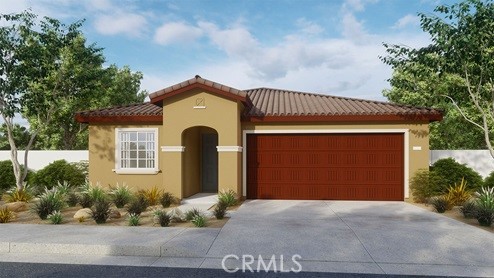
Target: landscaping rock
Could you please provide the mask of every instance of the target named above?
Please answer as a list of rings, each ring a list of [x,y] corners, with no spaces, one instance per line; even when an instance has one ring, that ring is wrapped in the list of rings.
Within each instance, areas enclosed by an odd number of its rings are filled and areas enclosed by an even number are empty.
[[[118,219],[122,217],[121,213],[117,210],[112,209],[110,212],[109,218],[112,219]]]
[[[168,212],[168,213],[170,216],[171,220],[173,220],[175,222],[184,222],[186,220],[185,215],[179,208],[175,208]]]
[[[78,210],[73,217],[73,218],[77,219],[82,218],[88,219],[91,218],[91,209],[89,208],[83,208],[79,210]]]
[[[15,212],[19,212],[27,210],[27,203],[25,202],[12,202],[10,203],[6,203],[5,205],[10,211]]]

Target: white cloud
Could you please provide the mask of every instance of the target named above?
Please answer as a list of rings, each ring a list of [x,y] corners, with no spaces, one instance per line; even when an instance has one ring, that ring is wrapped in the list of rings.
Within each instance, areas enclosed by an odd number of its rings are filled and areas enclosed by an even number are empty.
[[[351,13],[345,13],[342,18],[342,35],[346,38],[347,38],[353,41],[362,41],[367,39],[368,35],[364,28],[363,22],[357,20],[355,16]]]
[[[313,22],[309,21],[304,18],[300,18],[296,21],[296,25],[300,28],[303,33],[310,35],[317,35],[323,32],[324,30],[321,26]]]
[[[142,35],[145,31],[147,24],[147,20],[143,15],[134,13],[122,12],[118,12],[110,15],[101,15],[96,18],[94,25],[97,31],[102,34],[107,35],[111,35],[124,34],[131,37],[138,37]]]
[[[175,43],[189,43],[194,41],[202,36],[203,32],[200,28],[189,25],[185,23],[179,22],[173,22],[169,23],[166,23],[157,29],[154,36],[154,41],[162,45],[167,45]]]
[[[420,20],[418,16],[410,14],[408,14],[401,18],[394,24],[392,28],[395,29],[402,29],[409,26],[418,26],[420,22]]]

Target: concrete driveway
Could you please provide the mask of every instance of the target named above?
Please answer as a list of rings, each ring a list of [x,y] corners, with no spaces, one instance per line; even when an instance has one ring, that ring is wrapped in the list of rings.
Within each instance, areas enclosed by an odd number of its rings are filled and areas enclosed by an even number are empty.
[[[207,252],[206,259],[212,267],[218,267],[222,258],[227,255],[236,255],[226,262],[230,268],[241,267],[242,256],[247,254],[247,262],[253,257],[267,262],[274,255],[278,261],[283,256],[285,270],[298,266],[292,260],[292,255],[301,255],[295,259],[300,263],[304,271],[357,272],[426,275],[494,276],[494,234],[403,202],[307,201],[261,200],[251,200],[245,202],[221,230]],[[257,260],[250,266],[257,266]]]

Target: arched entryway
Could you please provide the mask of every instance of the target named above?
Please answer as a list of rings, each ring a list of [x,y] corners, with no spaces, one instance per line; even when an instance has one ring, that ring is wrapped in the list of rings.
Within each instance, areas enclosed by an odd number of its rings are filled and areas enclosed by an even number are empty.
[[[183,161],[183,182],[182,193],[183,197],[188,197],[201,192],[215,193],[218,192],[218,154],[217,150],[218,142],[218,132],[212,128],[204,126],[196,126],[184,130],[182,134],[182,144],[185,148],[182,161]]]

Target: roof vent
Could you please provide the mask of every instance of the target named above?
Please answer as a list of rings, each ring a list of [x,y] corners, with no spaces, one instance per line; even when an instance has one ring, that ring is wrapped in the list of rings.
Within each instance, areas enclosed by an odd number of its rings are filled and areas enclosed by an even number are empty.
[[[202,77],[199,75],[195,75],[196,80],[197,79]]]

